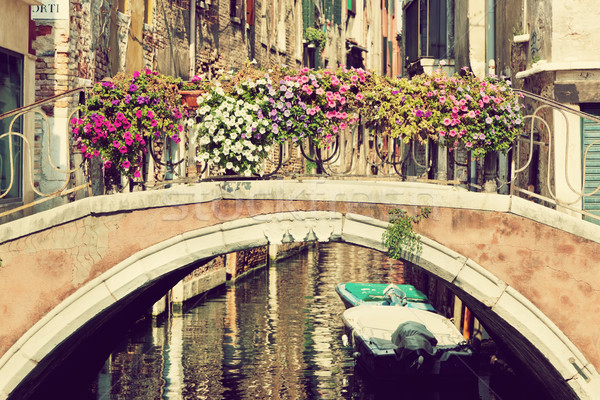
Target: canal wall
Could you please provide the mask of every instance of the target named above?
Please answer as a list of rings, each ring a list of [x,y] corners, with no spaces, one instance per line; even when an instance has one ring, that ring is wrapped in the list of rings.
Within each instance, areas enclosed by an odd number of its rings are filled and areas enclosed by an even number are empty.
[[[251,273],[267,266],[269,262],[276,262],[293,256],[307,249],[312,244],[303,242],[301,243],[285,243],[277,245],[262,246],[218,256],[206,262],[200,263],[197,268],[174,286],[166,295],[153,305],[151,311],[152,317],[158,317],[167,312],[180,313],[185,302],[205,293],[221,285],[241,279]]]

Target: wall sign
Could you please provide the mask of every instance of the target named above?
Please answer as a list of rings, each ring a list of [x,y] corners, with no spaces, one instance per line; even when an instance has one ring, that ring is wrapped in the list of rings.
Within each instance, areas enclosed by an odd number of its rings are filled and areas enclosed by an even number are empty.
[[[69,0],[38,0],[44,4],[40,5],[31,5],[31,18],[34,20],[64,20],[69,18]]]

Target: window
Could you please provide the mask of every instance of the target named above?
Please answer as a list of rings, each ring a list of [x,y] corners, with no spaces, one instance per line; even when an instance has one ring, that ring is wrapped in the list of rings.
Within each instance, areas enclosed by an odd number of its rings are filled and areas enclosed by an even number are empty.
[[[356,13],[356,0],[348,0],[348,13],[352,15],[355,15]]]
[[[405,45],[408,62],[411,63],[421,58],[448,58],[447,49],[447,24],[448,12],[446,0],[414,0],[406,6],[406,43]]]
[[[16,136],[0,138],[0,195],[4,195],[0,202],[22,198],[22,162],[23,158],[22,151],[22,140]],[[23,56],[0,48],[0,114],[22,107],[23,91]],[[0,120],[0,136],[8,132],[13,118],[9,117]],[[22,133],[22,119],[18,118],[13,124],[12,131]],[[5,194],[8,189],[8,194]]]
[[[230,0],[230,18],[236,22],[241,22],[243,19],[242,13],[243,11],[243,4],[242,0]]]

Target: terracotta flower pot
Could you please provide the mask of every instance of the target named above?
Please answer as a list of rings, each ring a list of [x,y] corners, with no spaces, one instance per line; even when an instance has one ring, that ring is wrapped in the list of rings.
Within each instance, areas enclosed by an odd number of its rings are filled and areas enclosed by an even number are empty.
[[[182,98],[182,105],[186,108],[197,108],[198,106],[197,98],[206,91],[200,90],[180,90],[179,93],[181,94]]]

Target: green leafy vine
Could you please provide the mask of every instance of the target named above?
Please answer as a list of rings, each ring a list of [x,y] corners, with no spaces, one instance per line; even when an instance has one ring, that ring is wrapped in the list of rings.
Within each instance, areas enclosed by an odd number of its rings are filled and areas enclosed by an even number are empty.
[[[388,249],[388,256],[395,259],[401,259],[402,253],[407,252],[419,255],[422,251],[422,246],[419,235],[414,231],[413,225],[418,223],[422,220],[428,218],[432,208],[421,208],[419,213],[415,216],[408,215],[406,211],[399,209],[394,209],[389,212],[389,224],[386,230],[383,234],[383,240],[384,244]]]
[[[306,28],[304,33],[304,37],[307,43],[311,43],[315,45],[319,50],[319,51],[323,51],[326,43],[326,33],[321,30],[311,27]]]

